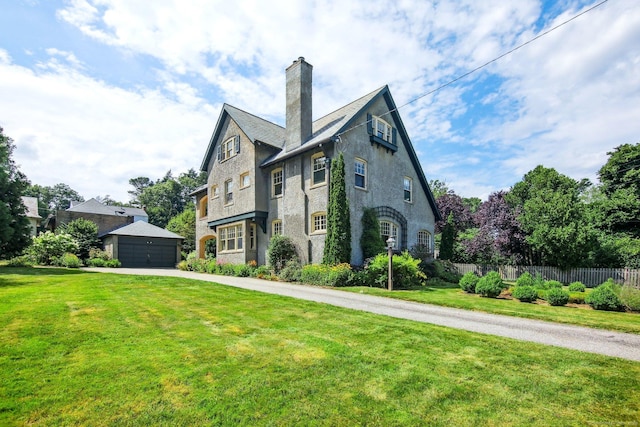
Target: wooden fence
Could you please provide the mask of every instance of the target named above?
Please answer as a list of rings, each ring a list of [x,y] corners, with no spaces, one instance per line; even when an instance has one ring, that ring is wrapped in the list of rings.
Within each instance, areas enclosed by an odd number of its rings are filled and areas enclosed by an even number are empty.
[[[481,276],[491,271],[498,271],[504,280],[514,281],[522,274],[527,271],[535,277],[538,273],[546,280],[556,280],[566,284],[577,281],[580,281],[588,287],[595,287],[611,278],[617,283],[621,284],[628,284],[640,289],[640,269],[618,268],[578,268],[564,271],[555,267],[535,266],[495,266],[468,264],[454,264],[460,274],[464,274],[471,271]]]

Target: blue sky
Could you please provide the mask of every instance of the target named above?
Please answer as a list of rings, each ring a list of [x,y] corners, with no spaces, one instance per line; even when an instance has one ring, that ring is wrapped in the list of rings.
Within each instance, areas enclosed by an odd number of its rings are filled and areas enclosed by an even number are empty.
[[[422,0],[376,1],[262,1],[94,0],[6,0],[0,15],[0,125],[16,142],[15,159],[32,183],[43,185],[68,184],[86,198],[108,195],[119,201],[128,201],[128,179],[139,176],[160,179],[170,168],[176,175],[199,166],[223,102],[284,124],[284,69],[301,55],[314,66],[313,112],[316,119],[387,83],[398,107],[477,67],[598,3],[590,1],[478,0],[429,2]],[[616,145],[640,142],[640,3],[636,0],[610,0],[598,8],[454,84],[402,107],[400,112],[428,179],[440,179],[462,196],[486,198],[491,192],[509,188],[540,163],[576,179],[598,180],[596,173]]]

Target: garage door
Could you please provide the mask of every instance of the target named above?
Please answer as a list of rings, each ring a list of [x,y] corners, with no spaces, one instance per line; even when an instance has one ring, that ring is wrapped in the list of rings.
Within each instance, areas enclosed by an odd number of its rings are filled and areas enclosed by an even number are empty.
[[[176,240],[170,239],[155,238],[135,237],[119,236],[118,257],[123,267],[136,268],[171,267],[175,267],[177,244]]]

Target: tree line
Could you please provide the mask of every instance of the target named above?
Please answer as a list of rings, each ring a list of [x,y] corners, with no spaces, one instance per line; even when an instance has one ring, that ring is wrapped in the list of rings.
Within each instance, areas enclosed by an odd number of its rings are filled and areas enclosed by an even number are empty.
[[[640,268],[640,144],[622,144],[608,154],[608,160],[598,171],[599,184],[595,185],[587,179],[575,180],[552,169],[541,165],[530,171],[507,191],[494,192],[482,204],[476,199],[463,199],[441,181],[430,182],[443,219],[435,225],[441,258],[466,263],[528,265],[549,265],[565,269],[580,267],[621,267]]]

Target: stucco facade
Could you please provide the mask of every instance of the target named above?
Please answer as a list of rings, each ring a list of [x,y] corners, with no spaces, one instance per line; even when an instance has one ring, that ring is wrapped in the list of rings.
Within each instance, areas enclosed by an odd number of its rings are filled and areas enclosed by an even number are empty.
[[[361,220],[364,208],[374,208],[385,231],[397,238],[397,249],[407,249],[419,243],[433,245],[434,225],[439,215],[422,169],[387,86],[379,89],[311,123],[311,67],[302,57],[286,69],[287,101],[286,129],[225,104],[211,138],[201,168],[208,173],[208,185],[195,193],[197,217],[196,233],[197,249],[202,257],[206,240],[213,237],[217,238],[217,257],[220,262],[241,263],[255,261],[259,264],[266,264],[266,250],[272,234],[281,233],[293,239],[303,263],[319,263],[322,259],[326,234],[326,220],[332,159],[340,152],[345,160],[346,190],[350,205],[352,244],[351,264],[358,265],[364,262],[359,240],[362,234]]]

